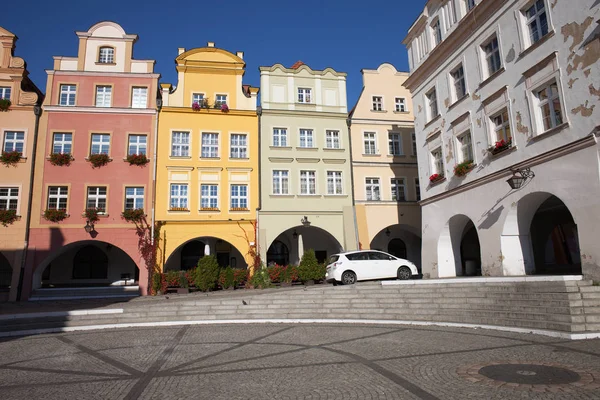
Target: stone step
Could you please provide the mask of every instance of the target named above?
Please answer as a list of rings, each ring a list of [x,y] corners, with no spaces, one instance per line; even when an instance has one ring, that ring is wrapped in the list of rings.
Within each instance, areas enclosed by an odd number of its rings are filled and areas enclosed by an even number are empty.
[[[592,285],[588,286],[580,287],[580,291],[583,293],[600,293],[600,286],[590,286]]]
[[[589,323],[596,323],[600,324],[600,312],[592,313],[587,313],[586,311],[585,318],[586,322]]]
[[[600,292],[584,292],[580,294],[584,300],[589,299],[600,299]]]

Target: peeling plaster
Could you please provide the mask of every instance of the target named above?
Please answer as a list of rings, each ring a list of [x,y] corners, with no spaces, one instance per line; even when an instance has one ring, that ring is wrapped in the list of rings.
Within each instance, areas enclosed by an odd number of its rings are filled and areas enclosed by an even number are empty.
[[[589,77],[590,73],[591,73],[591,69],[588,69],[584,71],[584,74],[586,78]]]
[[[528,127],[524,126],[522,123],[522,117],[520,112],[517,112],[516,114],[517,128],[518,133],[527,134],[529,133]]]
[[[450,99],[448,98],[447,97],[444,101],[445,107],[448,108],[449,108],[450,103]]]
[[[592,106],[588,108],[589,101],[587,99],[584,106],[584,104],[583,104],[571,110],[572,114],[577,114],[581,112],[581,116],[584,117],[588,117],[592,115],[595,107],[595,105],[592,105]]]
[[[476,121],[479,128],[480,126],[481,128],[482,124],[481,118],[478,118]]]
[[[564,37],[565,44],[568,41],[569,37],[573,37],[573,42],[569,49],[572,53],[576,46],[582,43],[584,39],[585,30],[590,26],[594,19],[592,16],[587,17],[581,25],[576,22],[572,22],[565,25],[561,28],[561,32]]]
[[[448,165],[453,158],[452,142],[452,138],[449,138],[446,144],[447,154],[446,158],[446,162]]]
[[[420,104],[418,107],[418,113],[421,113],[422,111],[422,107]]]
[[[441,123],[441,127],[444,128],[445,126],[446,121],[444,118]]]
[[[481,98],[481,96],[476,93],[473,93],[472,98],[472,100],[480,100]]]
[[[573,59],[573,64],[567,66],[567,73],[570,75],[574,71],[578,69],[580,63],[582,69],[587,68],[597,63],[600,59],[600,40],[594,40],[585,46],[582,55],[576,55]]]
[[[571,78],[568,82],[569,89],[572,89],[573,85],[579,78]]]
[[[600,89],[596,89],[593,84],[590,84],[589,87],[589,93],[594,96],[597,96],[600,101]]]
[[[554,0],[551,4],[551,7],[553,10],[556,5],[558,1],[559,0]]]

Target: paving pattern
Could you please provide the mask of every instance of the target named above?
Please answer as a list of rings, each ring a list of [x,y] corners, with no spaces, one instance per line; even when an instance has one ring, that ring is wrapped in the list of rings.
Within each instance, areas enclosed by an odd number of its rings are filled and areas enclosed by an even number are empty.
[[[546,337],[481,330],[380,326],[257,324],[231,325],[182,326],[159,328],[120,329],[34,336],[0,340],[0,399],[313,399],[600,399],[600,340],[570,341]]]

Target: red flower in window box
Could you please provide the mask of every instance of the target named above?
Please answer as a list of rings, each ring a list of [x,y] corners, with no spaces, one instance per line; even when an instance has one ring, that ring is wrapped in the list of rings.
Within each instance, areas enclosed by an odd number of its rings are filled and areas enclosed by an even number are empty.
[[[59,222],[63,220],[68,217],[68,215],[65,209],[46,209],[43,216],[47,221],[54,222]]]
[[[11,101],[8,99],[0,99],[0,111],[8,111],[11,105]]]
[[[192,109],[195,111],[199,111],[201,109],[201,105],[197,102],[194,102],[192,105]]]
[[[494,155],[500,153],[512,147],[512,137],[507,140],[503,139],[499,141],[495,142],[496,143],[487,150]]]
[[[458,164],[454,167],[454,174],[459,177],[461,177],[465,175],[471,171],[474,167],[475,166],[472,160],[468,160]]]
[[[22,157],[22,153],[18,151],[5,152],[4,150],[0,156],[0,162],[2,162],[5,166],[9,167],[10,166],[14,166],[20,161]]]
[[[93,168],[99,168],[109,163],[111,160],[107,154],[91,154],[88,158],[88,160],[92,165]]]
[[[141,166],[146,165],[149,161],[149,160],[145,154],[131,154],[126,157],[127,162],[131,165],[136,165]]]
[[[429,177],[430,183],[435,183],[445,178],[443,174],[434,173],[436,174],[433,174]]]
[[[139,209],[129,209],[125,210],[121,213],[121,217],[125,220],[129,222],[138,223],[143,221],[146,216],[143,209],[141,208],[137,208]]]
[[[89,208],[84,211],[84,215],[85,219],[91,223],[95,223],[99,221],[99,213],[104,211],[103,209],[93,208]]]
[[[72,161],[74,161],[74,159],[70,153],[51,153],[50,156],[50,162],[52,165],[59,166],[69,166]]]
[[[13,223],[20,218],[17,214],[15,210],[0,210],[0,223],[5,227]]]
[[[225,103],[224,102],[221,106],[221,111],[226,113],[229,112],[229,108],[227,104]]]

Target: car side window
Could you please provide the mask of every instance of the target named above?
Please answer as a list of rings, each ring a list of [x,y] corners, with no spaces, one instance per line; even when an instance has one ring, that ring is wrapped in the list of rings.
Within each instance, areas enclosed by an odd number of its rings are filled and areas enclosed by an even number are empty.
[[[348,260],[353,261],[363,261],[368,260],[368,257],[367,253],[354,253],[352,254],[347,254],[346,257]]]
[[[389,260],[389,256],[388,256],[385,254],[377,252],[369,252],[369,259],[372,260]]]

